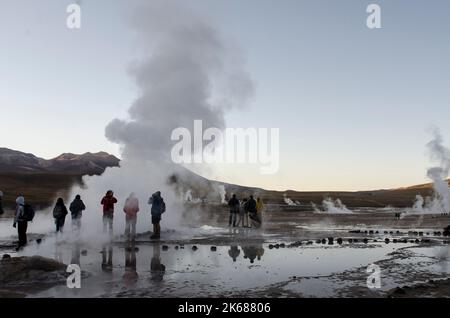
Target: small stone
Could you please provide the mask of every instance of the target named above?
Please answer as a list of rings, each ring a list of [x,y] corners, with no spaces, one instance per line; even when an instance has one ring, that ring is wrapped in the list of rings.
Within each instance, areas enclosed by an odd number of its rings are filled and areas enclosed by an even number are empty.
[[[8,254],[3,254],[2,259],[9,259],[12,257]]]
[[[198,250],[198,248],[195,244],[193,247],[192,245],[192,250],[194,251]]]
[[[88,252],[86,251],[88,250],[82,250],[81,253],[82,256],[86,256]]]
[[[217,251],[217,247],[215,246],[211,246],[210,250],[213,252]]]
[[[390,243],[390,239],[388,238],[386,238],[385,241],[386,244]]]
[[[273,249],[275,247],[271,244],[270,243],[268,247],[270,248],[268,249]]]
[[[163,245],[162,248],[163,251],[166,251],[170,248],[166,245]]]

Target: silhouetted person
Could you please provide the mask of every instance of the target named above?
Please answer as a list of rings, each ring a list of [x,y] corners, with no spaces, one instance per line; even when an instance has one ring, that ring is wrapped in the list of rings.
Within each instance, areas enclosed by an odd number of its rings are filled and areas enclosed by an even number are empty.
[[[160,250],[160,244],[158,243],[153,245],[153,254],[151,260],[151,280],[155,281],[160,282],[162,281],[165,273],[165,265],[161,263]]]
[[[53,211],[53,216],[55,221],[56,229],[57,234],[58,232],[62,233],[65,222],[65,218],[68,213],[67,209],[62,198],[58,198],[54,208]]]
[[[249,217],[253,219],[254,219],[257,212],[256,207],[256,202],[253,197],[252,195],[251,195],[245,206],[245,210],[246,214],[245,213],[245,218],[247,222],[247,226],[250,227]]]
[[[101,203],[103,207],[103,233],[107,233],[107,232],[109,228],[109,235],[112,236],[113,234],[113,222],[114,208],[114,204],[118,202],[116,198],[115,199],[114,194],[112,190],[108,190],[105,196],[102,198]]]
[[[3,202],[3,193],[4,192],[0,191],[0,215],[4,214],[3,204],[2,200]]]
[[[228,201],[228,205],[230,210],[229,219],[229,226],[231,226],[235,227],[236,225],[236,219],[239,212],[239,200],[237,199],[235,194],[233,194],[231,199]]]
[[[161,193],[162,192],[158,191],[152,195],[148,200],[148,204],[152,205],[151,210],[153,229],[153,234],[150,239],[159,239],[161,230],[160,225],[161,217],[163,213],[164,213],[166,209],[164,200],[161,196]]]
[[[125,247],[125,271],[122,278],[126,286],[130,287],[136,283],[138,279],[138,274],[136,270],[136,248],[133,242]]]
[[[23,196],[19,196],[16,200],[16,205],[14,221],[13,226],[15,229],[17,226],[18,234],[18,241],[19,239],[17,250],[26,245],[27,243],[27,233],[26,235],[27,229],[28,221],[25,214],[25,199]]]
[[[81,221],[82,213],[86,208],[84,203],[81,199],[81,195],[76,195],[75,199],[74,199],[70,205],[69,210],[71,211],[72,229],[74,231],[79,231],[81,228]]]
[[[237,257],[240,255],[240,251],[238,247],[239,246],[230,246],[230,249],[228,251],[229,256],[233,259],[233,262],[236,262]]]
[[[134,193],[131,193],[129,197],[126,200],[123,210],[126,215],[126,219],[125,236],[127,240],[131,240],[134,241],[135,239],[136,232],[137,214],[139,211],[139,202]]]

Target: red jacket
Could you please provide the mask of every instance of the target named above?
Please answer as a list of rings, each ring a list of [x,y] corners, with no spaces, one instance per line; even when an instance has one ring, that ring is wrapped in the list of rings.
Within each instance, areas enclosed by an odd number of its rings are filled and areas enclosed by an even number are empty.
[[[114,213],[114,204],[117,203],[117,199],[115,197],[111,196],[106,196],[101,200],[101,204],[103,205],[103,213],[110,214]]]

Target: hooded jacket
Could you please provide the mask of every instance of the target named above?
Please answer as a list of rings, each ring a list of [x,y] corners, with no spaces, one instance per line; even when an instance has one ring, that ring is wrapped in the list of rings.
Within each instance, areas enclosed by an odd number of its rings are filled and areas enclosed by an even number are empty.
[[[25,221],[23,217],[24,217],[24,212],[25,200],[23,196],[21,196],[16,199],[16,207],[14,223],[18,222]]]
[[[83,212],[86,208],[83,201],[81,199],[77,198],[75,198],[70,205],[69,209],[71,212],[72,219],[73,218],[77,218],[82,216],[82,210]]]
[[[114,212],[114,204],[117,203],[117,199],[112,195],[107,195],[102,198],[101,203],[103,206],[103,213],[106,214],[113,214]]]
[[[138,212],[139,212],[139,201],[134,195],[130,195],[126,200],[123,210],[126,215],[127,218],[134,218],[136,217]]]
[[[149,199],[148,204],[152,205],[151,210],[151,215],[156,217],[160,217],[162,213],[164,213],[163,208],[164,210],[163,206],[165,205],[164,201],[159,192],[155,192]]]

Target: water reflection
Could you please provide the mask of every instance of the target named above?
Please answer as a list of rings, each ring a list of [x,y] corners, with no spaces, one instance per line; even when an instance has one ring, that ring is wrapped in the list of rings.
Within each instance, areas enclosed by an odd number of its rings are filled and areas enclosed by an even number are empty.
[[[112,272],[113,262],[112,263],[113,253],[113,247],[111,243],[109,243],[104,245],[103,244],[102,253],[102,262],[101,267],[103,271],[108,272]]]
[[[80,260],[81,250],[80,243],[77,242],[72,245],[72,251],[71,264],[75,264],[80,265]]]
[[[240,255],[240,250],[238,246],[236,245],[232,245],[234,246],[230,246],[230,249],[228,251],[229,256],[233,259],[233,262],[236,262],[237,257]]]
[[[137,248],[134,243],[131,243],[126,246],[124,250],[125,252],[125,271],[122,278],[125,285],[129,287],[130,286],[134,285],[137,281],[139,276],[136,270],[136,253],[138,249]]]
[[[161,250],[160,243],[157,243],[153,245],[153,254],[151,260],[151,266],[150,264],[151,270],[151,279],[152,281],[161,282],[163,279],[165,273],[165,269],[166,269],[165,265],[161,263],[160,250]]]

